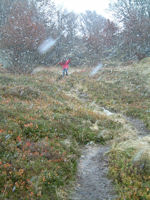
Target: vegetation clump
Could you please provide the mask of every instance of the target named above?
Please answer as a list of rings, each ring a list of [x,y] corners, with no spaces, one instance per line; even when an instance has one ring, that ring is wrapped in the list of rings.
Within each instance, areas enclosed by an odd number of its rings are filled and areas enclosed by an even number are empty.
[[[41,95],[40,91],[28,86],[19,86],[15,87],[2,87],[1,89],[2,93],[0,93],[4,96],[8,96],[12,97],[10,96],[16,97],[22,99],[30,99],[39,98]]]

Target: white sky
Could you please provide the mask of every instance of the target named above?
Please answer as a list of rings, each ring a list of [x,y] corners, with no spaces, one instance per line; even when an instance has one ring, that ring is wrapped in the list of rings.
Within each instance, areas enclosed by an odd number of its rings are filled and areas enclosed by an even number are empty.
[[[109,3],[113,1],[114,0],[54,0],[57,6],[58,5],[63,6],[63,8],[65,8],[69,10],[69,11],[73,11],[78,13],[83,12],[86,10],[95,10],[97,13],[102,15],[107,18],[111,18],[111,16],[108,12],[107,10],[108,8]]]

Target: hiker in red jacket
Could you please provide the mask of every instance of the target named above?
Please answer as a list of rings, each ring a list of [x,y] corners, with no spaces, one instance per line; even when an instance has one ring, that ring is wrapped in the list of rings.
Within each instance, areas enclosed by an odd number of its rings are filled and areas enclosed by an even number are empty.
[[[63,69],[63,78],[65,74],[68,76],[68,69],[69,67],[70,59],[66,60],[63,60],[63,61],[59,63],[62,67]]]

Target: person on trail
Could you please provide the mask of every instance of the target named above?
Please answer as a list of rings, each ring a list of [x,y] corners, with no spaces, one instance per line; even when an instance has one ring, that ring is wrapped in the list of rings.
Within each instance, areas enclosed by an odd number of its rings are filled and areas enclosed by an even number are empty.
[[[63,60],[63,61],[59,63],[62,67],[63,68],[63,72],[62,76],[64,77],[64,75],[67,75],[68,77],[68,72],[69,64],[71,60],[69,59],[67,60]]]

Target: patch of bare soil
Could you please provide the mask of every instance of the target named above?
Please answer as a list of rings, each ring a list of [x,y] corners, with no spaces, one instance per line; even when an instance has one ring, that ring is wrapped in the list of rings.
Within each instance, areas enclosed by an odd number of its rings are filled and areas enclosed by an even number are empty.
[[[112,200],[116,198],[117,196],[114,189],[112,181],[107,177],[108,171],[108,160],[106,154],[109,150],[109,146],[99,145],[101,146],[91,145],[86,145],[85,149],[84,149],[78,165],[77,181],[75,189],[73,193],[72,194],[71,200]]]
[[[143,137],[149,135],[150,133],[150,131],[146,128],[144,124],[141,120],[132,118],[131,117],[127,117],[127,119],[131,125],[135,128],[137,132],[139,137]]]

